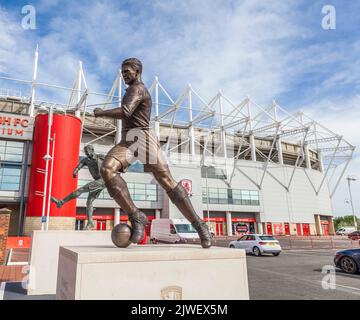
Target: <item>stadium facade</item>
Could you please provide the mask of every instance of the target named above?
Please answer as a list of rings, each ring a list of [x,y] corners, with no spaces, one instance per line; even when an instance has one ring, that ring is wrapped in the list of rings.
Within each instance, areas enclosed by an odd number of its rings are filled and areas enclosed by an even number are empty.
[[[172,99],[157,78],[149,89],[153,99],[152,126],[166,156],[173,176],[187,188],[194,206],[199,215],[209,222],[217,235],[236,235],[246,232],[254,232],[281,235],[334,235],[331,199],[339,184],[355,149],[343,138],[302,113],[290,114],[274,101],[267,109],[259,106],[248,97],[236,105],[219,91],[208,103],[189,85],[185,89],[178,99]],[[70,174],[80,157],[84,156],[83,147],[90,142],[97,153],[105,154],[118,140],[122,122],[93,118],[91,110],[96,105],[89,103],[91,92],[87,89],[81,64],[67,104],[48,103],[35,98],[34,80],[29,99],[10,91],[2,91],[0,98],[0,155],[1,159],[0,180],[0,205],[12,210],[10,234],[30,234],[32,230],[44,228],[81,230],[86,224],[86,194],[82,196],[62,211],[58,211],[49,200],[49,195],[63,197],[75,188],[91,181],[91,177],[86,168],[81,169],[76,180]],[[155,218],[177,218],[181,215],[151,174],[144,173],[141,162],[135,162],[124,176],[136,205],[146,213],[150,221]],[[121,221],[127,221],[127,215],[116,204],[105,190],[95,202],[94,218],[97,230],[108,230]],[[107,96],[96,106],[113,107],[119,105],[123,89],[120,72]]]

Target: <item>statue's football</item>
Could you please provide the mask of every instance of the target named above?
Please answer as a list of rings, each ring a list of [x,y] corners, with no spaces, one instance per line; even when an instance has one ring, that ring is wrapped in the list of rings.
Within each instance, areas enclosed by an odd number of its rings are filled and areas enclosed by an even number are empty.
[[[129,225],[125,224],[118,224],[112,229],[111,236],[112,241],[116,247],[124,248],[128,247],[131,244],[130,239],[131,235],[131,231],[132,231]]]

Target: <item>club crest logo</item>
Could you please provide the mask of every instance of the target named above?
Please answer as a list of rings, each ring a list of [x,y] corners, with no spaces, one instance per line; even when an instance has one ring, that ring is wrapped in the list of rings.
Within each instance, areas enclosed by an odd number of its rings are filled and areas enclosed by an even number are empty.
[[[192,194],[192,181],[188,179],[184,179],[180,180],[181,185],[183,186],[188,193],[189,196],[193,195]]]
[[[161,290],[161,300],[182,300],[182,288],[179,286],[169,286],[162,289]]]

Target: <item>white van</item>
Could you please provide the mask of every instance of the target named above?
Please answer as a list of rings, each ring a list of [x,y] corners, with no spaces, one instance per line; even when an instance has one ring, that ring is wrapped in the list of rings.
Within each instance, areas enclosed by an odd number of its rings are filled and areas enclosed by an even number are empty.
[[[199,243],[199,237],[197,231],[193,227],[189,221],[185,219],[166,219],[154,219],[151,224],[150,239],[153,244],[159,243]]]
[[[357,230],[356,229],[356,228],[352,226],[353,227],[349,226],[351,227],[343,227],[339,228],[336,232],[336,235],[347,235]]]

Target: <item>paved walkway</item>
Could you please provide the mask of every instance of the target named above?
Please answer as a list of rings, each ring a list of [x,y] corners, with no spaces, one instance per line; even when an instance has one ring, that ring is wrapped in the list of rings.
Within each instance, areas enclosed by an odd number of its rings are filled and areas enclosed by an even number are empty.
[[[22,273],[22,271],[24,267],[24,265],[9,265],[11,266],[4,265],[0,265],[0,283],[2,282],[6,282],[21,281],[27,275]],[[12,255],[11,263],[12,262],[27,262],[29,261],[29,257],[30,251],[29,249],[14,249]],[[26,272],[26,270],[23,271]]]
[[[22,268],[23,270],[24,266],[5,266],[1,265],[0,268],[0,282],[11,282],[20,281],[27,275],[22,273]]]

